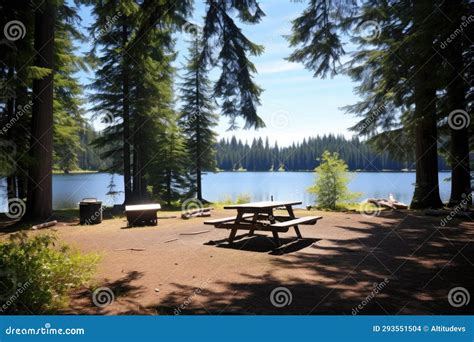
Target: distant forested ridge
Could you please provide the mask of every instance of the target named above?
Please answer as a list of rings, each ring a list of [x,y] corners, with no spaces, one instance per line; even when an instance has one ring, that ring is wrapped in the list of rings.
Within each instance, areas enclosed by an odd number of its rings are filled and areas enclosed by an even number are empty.
[[[248,171],[264,171],[275,170],[297,171],[312,170],[319,165],[318,159],[326,149],[331,152],[338,152],[340,156],[347,164],[350,170],[376,171],[391,170],[414,169],[415,165],[413,160],[396,160],[390,157],[388,152],[382,153],[375,152],[369,145],[357,138],[347,139],[343,136],[331,135],[318,136],[305,139],[300,143],[295,143],[287,147],[279,147],[277,143],[271,147],[268,138],[264,140],[261,138],[255,139],[249,144],[234,137],[230,139],[222,139],[218,142],[217,151],[217,165],[219,169],[227,171],[240,170],[244,169]],[[440,171],[449,169],[443,159],[439,158],[438,162]]]

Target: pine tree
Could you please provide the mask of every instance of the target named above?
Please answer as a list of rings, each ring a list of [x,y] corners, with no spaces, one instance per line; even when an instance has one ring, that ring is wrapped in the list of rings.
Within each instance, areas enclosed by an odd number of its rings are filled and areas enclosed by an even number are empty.
[[[80,70],[84,70],[86,67],[84,60],[80,57],[75,55],[75,49],[73,45],[73,39],[77,39],[83,41],[84,37],[77,29],[74,20],[75,11],[69,8],[63,6],[58,8],[58,19],[56,20],[55,53],[54,96],[54,102],[53,106],[54,116],[54,130],[53,134],[54,148],[54,167],[67,172],[70,170],[78,168],[78,155],[82,148],[80,144],[80,133],[84,123],[81,106],[82,104],[82,88],[74,74]]]
[[[437,155],[437,123],[436,92],[441,86],[437,77],[433,77],[433,73],[438,74],[437,64],[439,59],[432,46],[443,24],[437,19],[426,20],[439,2],[419,1],[414,2],[402,0],[389,3],[377,0],[368,0],[361,2],[349,2],[353,6],[346,6],[348,1],[312,1],[306,11],[293,22],[293,33],[290,39],[290,45],[300,47],[290,56],[290,60],[302,62],[318,76],[324,76],[328,73],[347,72],[361,85],[356,89],[364,99],[348,109],[364,118],[354,128],[358,133],[369,137],[373,144],[379,146],[383,144],[393,152],[410,156],[411,152],[410,146],[414,146],[416,166],[416,184],[412,204],[413,208],[439,207],[442,205],[439,194]],[[357,31],[368,22],[377,23],[376,32],[370,39],[361,35],[353,37],[359,47],[346,68],[340,69],[337,64],[345,53],[341,41],[341,35]]]
[[[57,12],[56,1],[52,0],[45,0],[35,12],[35,25],[34,48],[36,52],[34,67],[47,73],[46,75],[33,81],[33,102],[31,128],[30,156],[32,160],[28,173],[29,179],[28,184],[27,217],[33,220],[46,220],[52,215],[52,177],[53,155],[53,105],[54,45],[55,21]]]
[[[152,176],[150,179],[150,184],[153,188],[153,193],[159,200],[164,202],[170,207],[174,201],[178,201],[189,196],[189,192],[188,188],[190,181],[188,175],[189,160],[187,152],[185,139],[176,123],[177,117],[171,119],[157,135],[159,142],[158,148],[156,156],[150,166]]]
[[[214,112],[214,106],[211,96],[211,88],[207,69],[204,64],[199,63],[199,59],[201,50],[201,44],[198,37],[194,39],[189,49],[189,56],[187,60],[186,72],[184,78],[181,89],[182,97],[184,104],[181,110],[181,114],[180,123],[183,128],[183,132],[186,136],[188,150],[190,155],[190,159],[194,166],[192,167],[193,183],[193,190],[195,189],[198,200],[202,201],[202,185],[201,178],[203,170],[214,170],[216,166],[215,155],[216,133],[212,130],[217,124],[218,117]]]
[[[89,98],[95,105],[90,109],[97,115],[102,117],[107,126],[103,131],[101,135],[93,144],[100,148],[107,148],[101,157],[113,159],[113,167],[110,171],[120,172],[124,175],[125,203],[130,203],[132,199],[132,186],[131,143],[132,139],[131,132],[131,110],[130,106],[132,85],[130,80],[132,72],[131,68],[133,64],[130,59],[130,52],[127,48],[132,31],[137,25],[136,16],[139,9],[133,0],[117,0],[108,2],[100,2],[88,1],[87,3],[94,6],[93,13],[95,20],[89,30],[93,40],[93,48],[89,57],[97,67],[95,81],[88,87],[94,91]],[[96,51],[99,47],[103,51],[98,57]]]
[[[221,113],[230,118],[230,129],[237,128],[236,118],[241,117],[245,120],[245,128],[260,128],[265,126],[263,120],[257,115],[257,107],[260,103],[260,96],[262,89],[254,83],[252,74],[256,72],[255,65],[247,58],[247,53],[254,56],[259,55],[263,52],[264,48],[251,42],[242,32],[232,18],[231,13],[235,13],[240,20],[247,24],[256,24],[261,20],[264,14],[256,0],[242,2],[230,0],[206,0],[207,8],[203,33],[204,48],[201,55],[201,64],[213,66],[219,65],[221,69],[221,74],[215,85],[214,90],[216,97],[222,98]]]

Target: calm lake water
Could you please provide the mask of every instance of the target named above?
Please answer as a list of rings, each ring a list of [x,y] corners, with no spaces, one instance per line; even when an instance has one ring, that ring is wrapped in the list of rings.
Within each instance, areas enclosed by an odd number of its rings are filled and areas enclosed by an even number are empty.
[[[295,200],[302,201],[304,205],[309,205],[314,203],[315,198],[305,191],[314,181],[314,175],[310,172],[221,172],[219,173],[208,173],[203,176],[203,196],[210,201],[222,201],[229,198],[234,199],[239,195],[244,194],[249,195],[253,201],[269,200],[273,196],[274,200]],[[111,178],[111,174],[105,173],[97,173],[93,174],[53,175],[53,205],[55,209],[76,208],[80,199],[88,197],[94,197],[108,204],[123,202],[123,192],[113,199],[106,195]],[[375,173],[361,172],[359,173],[351,173],[351,180],[349,186],[351,191],[363,193],[360,200],[370,197],[387,197],[391,194],[400,201],[409,204],[414,190],[415,172],[399,172]],[[447,202],[450,194],[450,182],[443,181],[450,176],[450,172],[442,172],[439,174],[441,199]],[[4,180],[0,188],[1,196],[0,211],[6,211],[5,190]],[[123,191],[123,178],[119,175],[114,175],[114,181],[116,185],[115,191]]]

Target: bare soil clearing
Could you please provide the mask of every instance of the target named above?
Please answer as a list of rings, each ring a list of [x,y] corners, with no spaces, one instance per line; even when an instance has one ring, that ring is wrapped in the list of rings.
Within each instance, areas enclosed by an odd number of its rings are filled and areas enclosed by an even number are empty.
[[[125,218],[106,220],[101,225],[83,226],[61,222],[56,226],[29,233],[57,232],[60,240],[75,246],[85,252],[98,252],[103,256],[94,284],[111,288],[116,298],[112,304],[100,309],[92,304],[92,289],[84,289],[72,294],[71,306],[62,313],[70,314],[349,314],[361,304],[358,314],[473,314],[473,301],[467,306],[455,308],[448,303],[448,291],[454,287],[463,286],[474,296],[474,222],[451,221],[448,226],[440,227],[440,219],[409,212],[383,212],[376,218],[355,213],[311,212],[300,210],[295,215],[319,215],[324,217],[314,226],[300,226],[303,240],[296,240],[293,230],[281,235],[283,246],[275,250],[270,234],[262,233],[237,239],[232,245],[227,244],[228,231],[203,225],[205,218],[159,220],[158,226],[127,228]],[[271,293],[276,287],[286,287],[291,295],[291,302],[281,308],[272,304]],[[215,209],[212,218],[229,217],[229,210]],[[0,240],[5,238],[11,233],[0,233]],[[374,290],[384,281],[383,289]]]

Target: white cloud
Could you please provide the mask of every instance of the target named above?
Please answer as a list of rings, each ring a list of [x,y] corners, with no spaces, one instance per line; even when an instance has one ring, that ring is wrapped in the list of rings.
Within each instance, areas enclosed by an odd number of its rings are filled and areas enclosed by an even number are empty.
[[[294,63],[283,60],[279,60],[275,61],[271,61],[257,64],[257,70],[259,74],[269,74],[283,72],[299,70],[300,70],[304,69],[302,65],[298,63]]]

